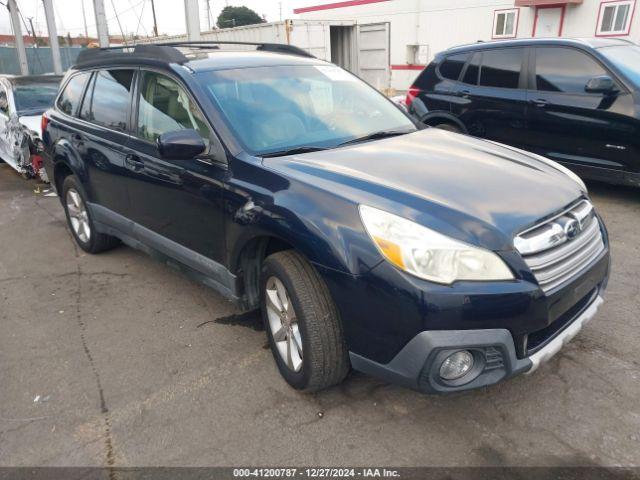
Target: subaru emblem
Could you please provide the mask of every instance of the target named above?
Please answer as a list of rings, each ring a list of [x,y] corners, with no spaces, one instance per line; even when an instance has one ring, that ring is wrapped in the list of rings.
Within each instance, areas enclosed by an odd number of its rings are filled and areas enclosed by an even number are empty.
[[[567,221],[564,226],[564,231],[568,240],[570,240],[576,237],[580,232],[580,225],[578,221],[574,219],[570,219],[572,220]]]

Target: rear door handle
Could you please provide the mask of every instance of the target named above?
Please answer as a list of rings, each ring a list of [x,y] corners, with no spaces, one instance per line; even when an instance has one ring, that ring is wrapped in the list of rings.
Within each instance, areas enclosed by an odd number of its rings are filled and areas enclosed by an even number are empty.
[[[532,99],[531,101],[530,99],[530,104],[540,108],[544,108],[548,103],[547,100],[543,99]]]
[[[139,156],[131,154],[125,155],[125,166],[129,169],[134,171],[138,171],[144,169],[144,162]]]

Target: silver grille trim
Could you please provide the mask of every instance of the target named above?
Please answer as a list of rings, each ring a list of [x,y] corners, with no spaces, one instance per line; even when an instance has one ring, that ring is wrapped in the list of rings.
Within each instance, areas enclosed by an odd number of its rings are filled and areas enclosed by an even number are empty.
[[[554,289],[576,277],[596,259],[605,249],[600,225],[590,201],[584,200],[548,220],[531,228],[520,234],[514,239],[514,244],[531,270],[541,288],[545,293]]]

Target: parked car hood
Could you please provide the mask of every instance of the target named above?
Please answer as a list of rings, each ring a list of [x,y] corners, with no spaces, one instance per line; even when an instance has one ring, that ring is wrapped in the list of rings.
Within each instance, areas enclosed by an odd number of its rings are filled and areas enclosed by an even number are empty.
[[[368,204],[408,218],[464,241],[496,250],[513,248],[512,237],[524,228],[561,209],[585,194],[579,184],[564,173],[556,163],[510,147],[458,134],[431,128],[406,135],[329,150],[283,157],[265,158],[262,163],[267,167],[284,174],[289,178],[303,181],[312,187],[324,189],[358,204]]]

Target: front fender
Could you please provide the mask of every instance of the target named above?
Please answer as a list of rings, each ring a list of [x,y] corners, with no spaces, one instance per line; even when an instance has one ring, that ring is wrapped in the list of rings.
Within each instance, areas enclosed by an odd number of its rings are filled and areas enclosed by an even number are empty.
[[[308,184],[283,177],[275,172],[255,166],[256,178],[260,178],[262,188],[256,187],[250,190],[240,187],[251,183],[232,180],[226,194],[227,220],[226,225],[229,262],[233,272],[237,268],[242,251],[254,239],[265,237],[275,238],[290,245],[305,256],[311,262],[324,267],[356,275],[367,272],[381,261],[382,257],[364,229],[359,214],[358,205],[345,199],[334,193],[327,192]]]

